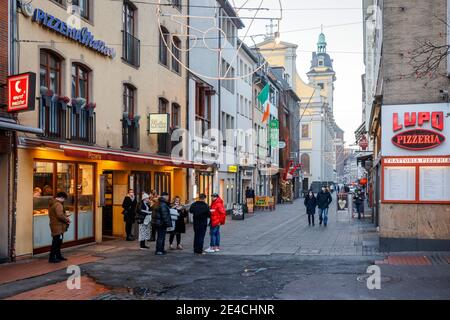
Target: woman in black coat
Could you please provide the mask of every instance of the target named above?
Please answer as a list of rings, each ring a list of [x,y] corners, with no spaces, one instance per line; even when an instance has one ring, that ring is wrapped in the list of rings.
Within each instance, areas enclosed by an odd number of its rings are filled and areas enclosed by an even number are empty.
[[[312,222],[313,227],[315,225],[314,222],[314,217],[316,210],[317,204],[317,200],[314,195],[314,193],[310,190],[306,196],[304,202],[304,204],[306,207],[308,218],[308,222],[310,226]]]
[[[177,245],[176,249],[180,250],[184,249],[183,248],[181,244],[181,234],[186,232],[185,221],[185,219],[188,215],[187,210],[181,205],[181,201],[180,197],[176,196],[173,203],[172,208],[177,210],[179,215],[175,223],[175,227],[174,231],[170,232],[169,242],[170,244],[170,249],[173,250],[176,248],[173,245],[174,238],[176,237],[177,243]]]
[[[124,220],[126,227],[126,240],[129,241],[133,241],[132,230],[132,226],[135,221],[137,202],[133,189],[129,189],[128,193],[125,197],[123,201],[122,207],[124,210],[123,209]]]

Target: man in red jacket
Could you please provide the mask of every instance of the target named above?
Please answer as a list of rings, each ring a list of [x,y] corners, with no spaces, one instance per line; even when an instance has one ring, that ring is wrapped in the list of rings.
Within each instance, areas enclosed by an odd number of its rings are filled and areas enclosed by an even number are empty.
[[[211,236],[210,248],[206,249],[205,252],[212,253],[220,251],[220,225],[224,225],[226,220],[226,212],[224,206],[223,201],[216,192],[212,196],[211,212],[210,229],[210,238]]]

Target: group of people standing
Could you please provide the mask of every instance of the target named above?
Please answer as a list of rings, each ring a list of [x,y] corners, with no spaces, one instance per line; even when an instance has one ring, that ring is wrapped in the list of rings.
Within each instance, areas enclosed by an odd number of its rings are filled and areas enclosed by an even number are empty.
[[[160,197],[154,192],[142,194],[141,201],[139,205],[132,189],[130,189],[122,204],[124,217],[127,241],[133,241],[132,228],[133,223],[137,222],[139,226],[139,237],[140,249],[144,250],[149,248],[145,241],[155,241],[156,236],[156,255],[163,255],[167,254],[165,247],[166,234],[169,232],[169,244],[171,250],[184,250],[181,241],[181,234],[186,232],[185,220],[188,216],[188,210],[181,203],[180,197],[176,196],[171,204],[169,201],[169,193],[163,192]],[[226,212],[222,200],[218,194],[213,194],[211,208],[206,202],[206,195],[200,194],[199,199],[190,206],[189,211],[193,215],[194,231],[194,253],[200,254],[216,252],[220,251],[220,226],[225,224],[226,216]],[[210,226],[210,232],[211,240],[209,249],[203,250],[204,240],[208,225]],[[176,247],[172,244],[176,238],[177,243]]]
[[[328,212],[329,206],[332,202],[332,197],[330,192],[328,188],[322,187],[321,191],[315,196],[312,190],[309,190],[308,194],[305,197],[304,204],[306,207],[308,218],[308,222],[309,226],[315,226],[315,220],[316,208],[318,208],[319,214],[319,223],[320,225],[324,224],[325,228],[328,224]]]

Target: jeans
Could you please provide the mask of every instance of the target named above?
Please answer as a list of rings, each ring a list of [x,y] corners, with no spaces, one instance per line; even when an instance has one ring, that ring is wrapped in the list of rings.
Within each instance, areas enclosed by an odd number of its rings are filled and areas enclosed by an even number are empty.
[[[61,257],[62,256],[61,251],[61,246],[63,242],[63,234],[61,234],[52,237],[52,243],[50,252],[49,256],[49,260],[53,260]]]
[[[199,225],[194,224],[194,234],[195,232],[194,239],[194,252],[197,253],[202,253],[203,251],[204,244],[204,240],[206,233],[207,227],[206,223],[204,226],[203,224]]]
[[[164,252],[166,235],[166,229],[168,228],[159,226],[157,228],[157,235],[156,248],[156,252]]]
[[[220,245],[220,225],[213,227],[211,225],[210,230],[210,239],[211,237],[210,243],[210,247],[219,247]]]
[[[172,232],[171,234],[170,232],[169,242],[172,246],[173,241],[176,235],[177,246],[178,245],[181,243],[181,235],[180,233],[176,233]]]
[[[328,208],[326,208],[320,209],[319,207],[319,219],[321,223],[323,221],[325,226],[327,225],[328,219]]]

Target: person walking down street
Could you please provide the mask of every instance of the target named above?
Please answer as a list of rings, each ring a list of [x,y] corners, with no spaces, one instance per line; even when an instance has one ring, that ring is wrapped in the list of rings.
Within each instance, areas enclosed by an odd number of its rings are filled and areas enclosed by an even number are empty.
[[[146,241],[150,240],[151,213],[150,198],[147,193],[143,193],[142,198],[140,209],[137,216],[137,221],[139,225],[139,235],[140,249],[144,250],[145,249],[151,249],[146,245]]]
[[[137,206],[137,202],[133,189],[129,189],[127,194],[124,199],[122,205],[125,225],[126,237],[126,241],[133,241],[132,228],[133,224],[135,221],[136,210]]]
[[[364,219],[364,203],[365,197],[364,193],[361,189],[357,189],[355,192],[354,198],[355,206],[358,214],[358,218],[360,221],[361,217],[361,213],[363,216]]]
[[[319,223],[321,226],[323,221],[325,227],[327,226],[328,222],[328,213],[329,205],[331,204],[332,200],[331,194],[327,191],[326,187],[322,187],[322,190],[318,193],[317,198],[317,205],[319,209]]]
[[[203,249],[204,244],[204,240],[206,233],[208,223],[207,219],[211,217],[210,209],[206,201],[206,194],[199,194],[199,200],[194,202],[190,207],[189,212],[193,214],[194,241],[194,254],[204,254]]]
[[[310,190],[306,196],[304,201],[304,205],[305,205],[308,217],[308,222],[309,226],[315,226],[314,216],[316,212],[317,202],[317,200],[312,191]]]
[[[179,196],[175,196],[173,204],[171,208],[177,210],[179,215],[176,221],[175,222],[175,228],[173,232],[170,232],[169,242],[170,246],[170,249],[173,250],[177,249],[179,250],[183,250],[183,248],[181,244],[181,234],[186,232],[185,222],[185,218],[189,215],[183,205],[181,205],[181,200]],[[173,244],[174,239],[176,237],[177,244],[176,248]]]
[[[68,216],[66,216],[63,204],[67,198],[67,194],[63,192],[57,192],[55,199],[50,201],[49,216],[50,221],[49,225],[51,230],[52,242],[51,248],[49,256],[49,263],[58,263],[67,259],[62,256],[61,251],[61,246],[63,242],[63,234],[67,231],[70,224],[70,220]]]
[[[159,204],[156,205],[152,213],[152,218],[156,227],[157,238],[156,243],[156,250],[155,255],[164,255],[168,252],[165,251],[165,243],[167,228],[172,227],[172,221],[170,213],[169,200],[169,194],[164,191],[159,199]]]
[[[210,247],[204,251],[209,253],[220,252],[220,226],[225,224],[226,218],[226,212],[223,201],[217,193],[212,194],[212,202],[210,210],[211,214],[210,225]]]

